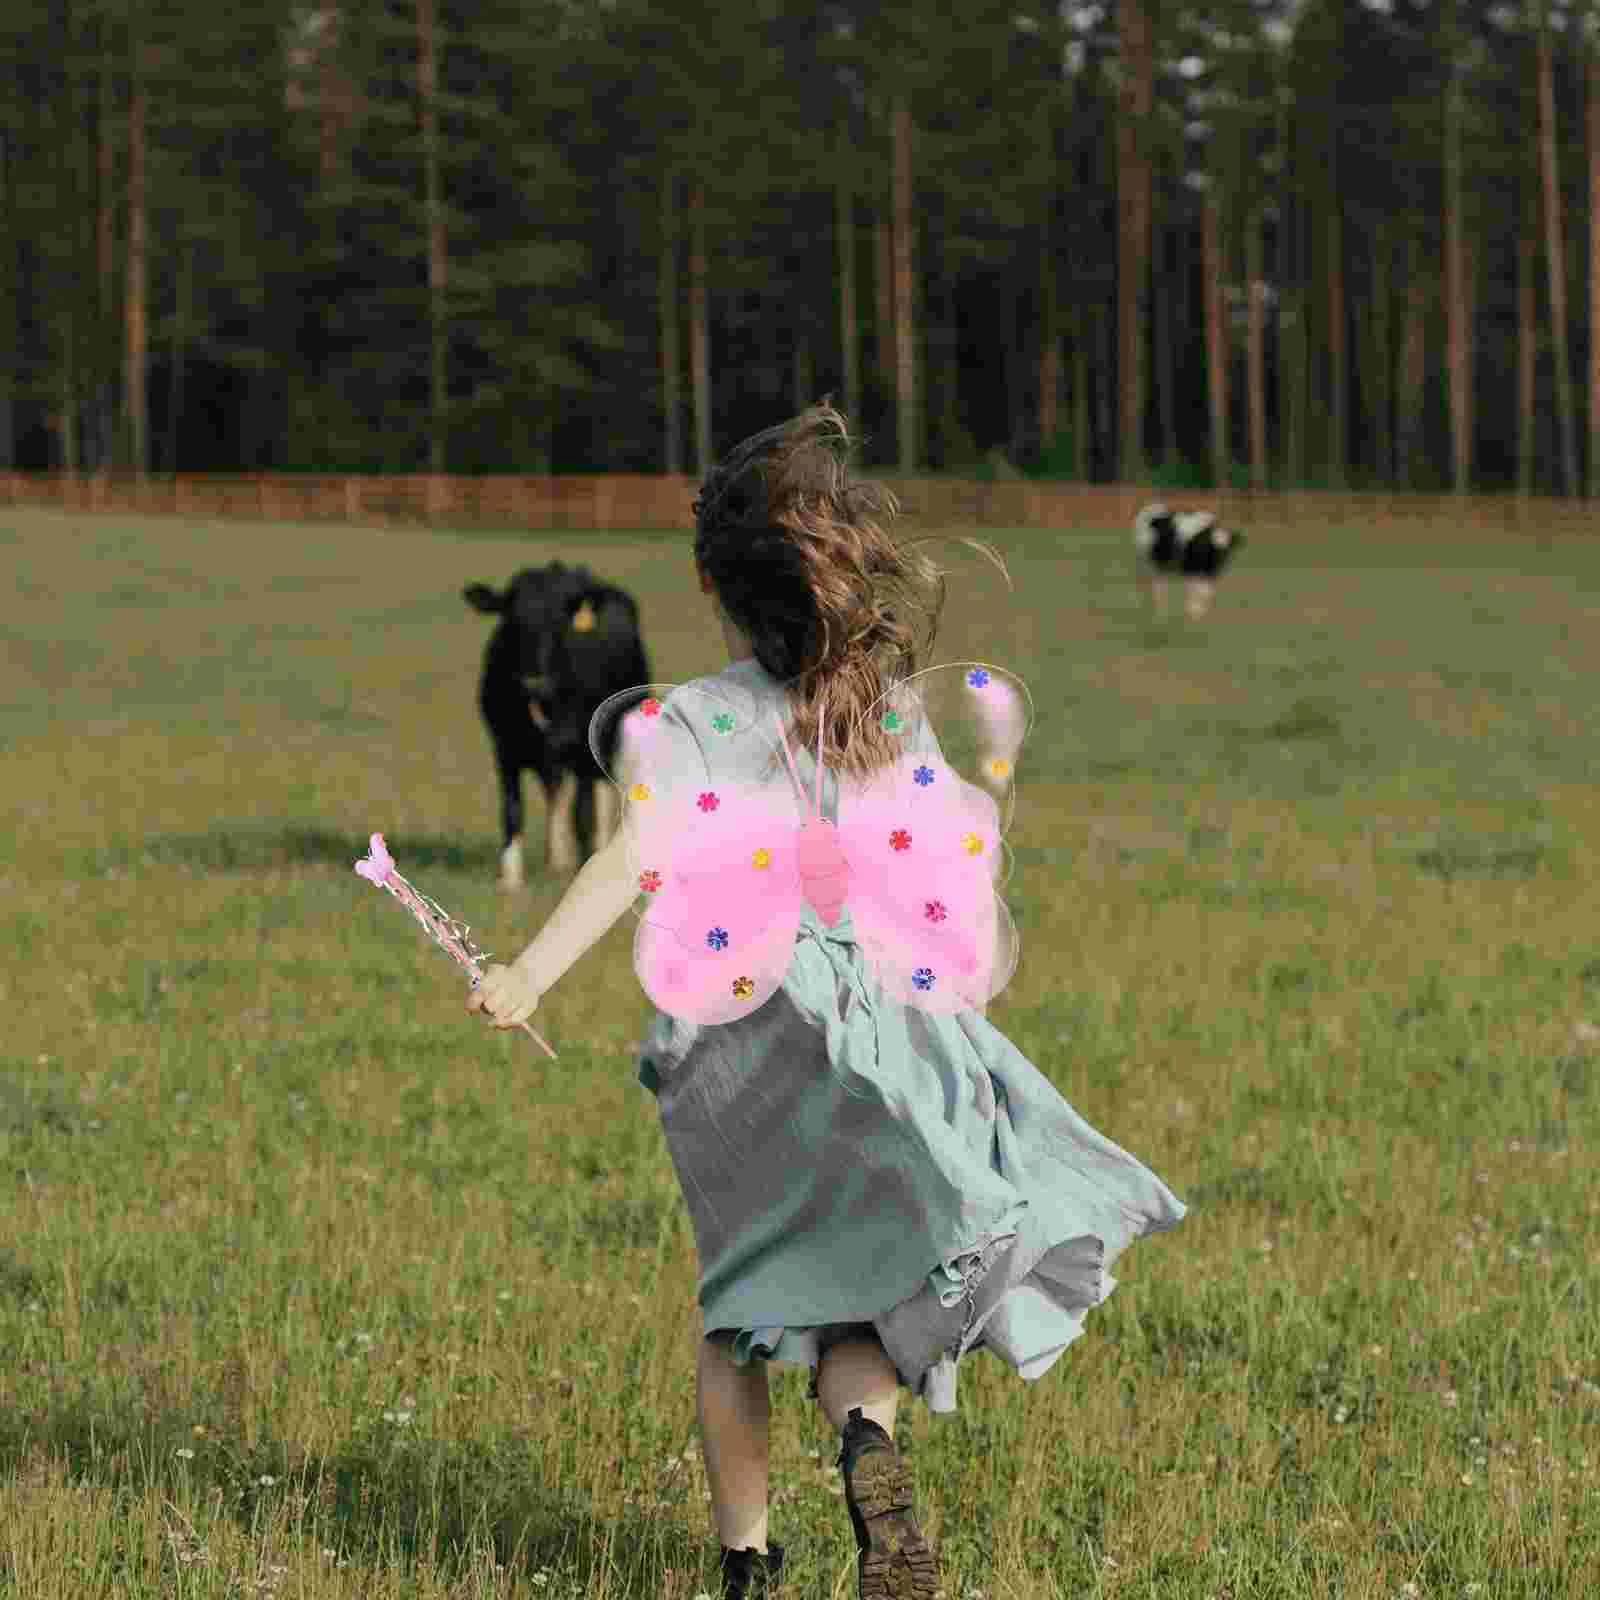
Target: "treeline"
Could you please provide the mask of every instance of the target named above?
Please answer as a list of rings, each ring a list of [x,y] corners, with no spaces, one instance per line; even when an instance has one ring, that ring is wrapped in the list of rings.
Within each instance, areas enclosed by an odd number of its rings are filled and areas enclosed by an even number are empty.
[[[0,15],[0,470],[699,471],[730,442],[829,391],[870,433],[869,459],[900,473],[1014,471],[1085,480],[1597,493],[1600,470],[1600,67],[1587,10],[1436,0],[1225,0],[1202,9],[1138,0],[1092,5],[770,0],[230,0],[8,0]]]

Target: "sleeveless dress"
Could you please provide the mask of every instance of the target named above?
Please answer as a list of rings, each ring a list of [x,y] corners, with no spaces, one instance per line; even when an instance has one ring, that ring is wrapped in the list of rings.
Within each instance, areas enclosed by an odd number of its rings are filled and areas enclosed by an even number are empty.
[[[658,1012],[639,1050],[638,1080],[653,1093],[695,1234],[701,1271],[698,1297],[707,1336],[725,1343],[740,1366],[755,1358],[811,1368],[813,1399],[820,1355],[845,1336],[875,1332],[903,1384],[937,1413],[955,1410],[958,1361],[972,1349],[988,1349],[1032,1381],[1049,1369],[1082,1330],[1084,1314],[1115,1288],[1108,1267],[1132,1239],[1176,1226],[1186,1209],[1157,1176],[1083,1120],[1035,1066],[975,1009],[939,1016],[888,1001],[878,990],[852,935],[847,901],[841,921],[824,929],[806,904],[785,982],[766,1004],[737,1022],[700,1027]],[[749,658],[694,686],[746,704],[771,730],[774,710],[789,720],[786,691]],[[699,743],[711,780],[792,785],[786,768],[774,779],[731,763],[729,740]],[[808,799],[815,779],[815,757],[793,750]],[[822,813],[836,821],[836,787],[825,769]]]

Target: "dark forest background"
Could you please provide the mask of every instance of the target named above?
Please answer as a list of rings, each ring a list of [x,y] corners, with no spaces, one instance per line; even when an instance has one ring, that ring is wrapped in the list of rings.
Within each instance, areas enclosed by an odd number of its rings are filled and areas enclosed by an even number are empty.
[[[1104,5],[799,3],[795,0],[358,0],[332,7],[266,0],[8,0],[0,16],[0,470],[459,472],[698,471],[731,442],[828,392],[869,430],[868,460],[901,470],[1294,486],[1494,489],[1595,495],[1600,469],[1600,85],[1594,7],[1226,0],[1203,9],[1143,0]]]

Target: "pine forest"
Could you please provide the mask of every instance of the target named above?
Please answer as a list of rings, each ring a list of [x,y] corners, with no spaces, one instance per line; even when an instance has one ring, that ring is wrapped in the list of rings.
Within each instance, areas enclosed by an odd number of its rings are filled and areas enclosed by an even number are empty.
[[[0,471],[698,473],[728,444],[828,393],[868,434],[867,461],[902,474],[1011,472],[1078,481],[1596,495],[1600,467],[1600,7],[1365,0],[936,4],[931,0],[359,0],[323,6],[255,0],[5,0],[0,38]]]

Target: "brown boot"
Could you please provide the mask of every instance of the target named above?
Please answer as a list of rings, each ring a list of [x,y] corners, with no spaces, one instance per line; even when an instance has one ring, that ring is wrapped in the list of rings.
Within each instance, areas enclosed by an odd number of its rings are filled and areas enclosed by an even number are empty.
[[[846,1503],[858,1546],[858,1600],[933,1600],[937,1587],[937,1566],[932,1550],[914,1519],[912,1471],[886,1432],[855,1407],[848,1414],[839,1462],[843,1473]]]
[[[784,1555],[783,1547],[769,1540],[768,1552],[759,1552],[751,1548],[736,1550],[721,1547],[721,1567],[723,1600],[758,1600],[767,1595],[777,1593]]]

